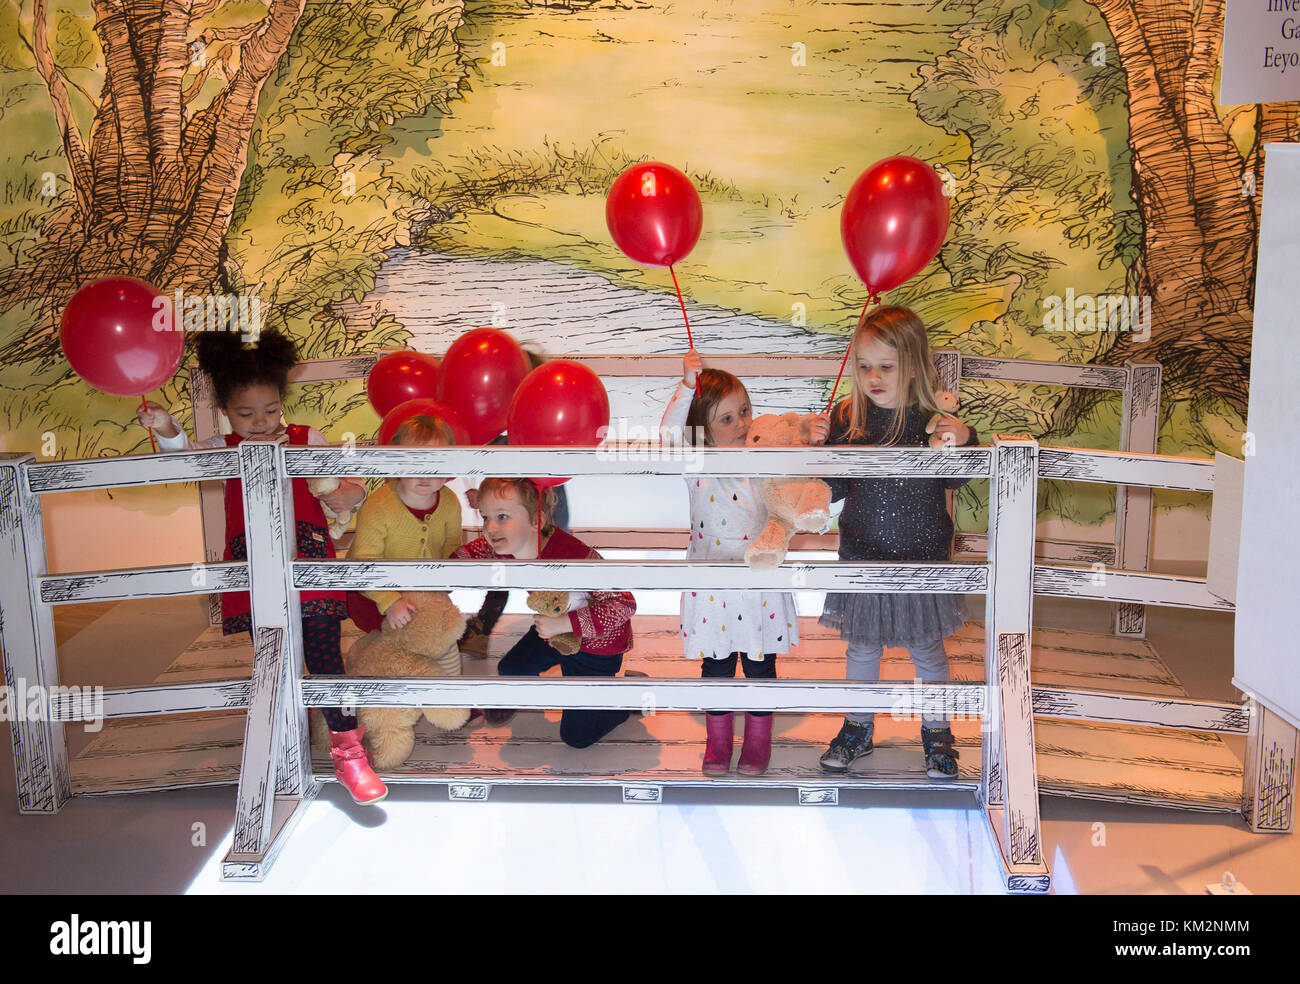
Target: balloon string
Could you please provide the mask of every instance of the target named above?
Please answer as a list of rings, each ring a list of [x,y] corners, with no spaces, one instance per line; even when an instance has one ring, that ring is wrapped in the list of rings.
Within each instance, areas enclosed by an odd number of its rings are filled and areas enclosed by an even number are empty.
[[[825,412],[829,414],[833,405],[838,387],[843,375],[849,353],[852,347],[852,335],[849,345],[846,349],[836,380],[831,392]],[[879,294],[875,292],[870,292],[858,320],[860,322],[869,305],[880,302]]]
[[[674,270],[673,265],[669,263],[668,268],[672,277],[674,285],[679,301],[686,327],[688,338],[688,349],[694,349],[691,330],[681,291]],[[697,373],[695,384],[697,397],[701,394],[699,377]]]
[[[158,448],[152,427],[149,427],[148,430],[153,453],[158,453]],[[142,409],[148,410],[147,402],[145,397],[142,393],[141,400]]]

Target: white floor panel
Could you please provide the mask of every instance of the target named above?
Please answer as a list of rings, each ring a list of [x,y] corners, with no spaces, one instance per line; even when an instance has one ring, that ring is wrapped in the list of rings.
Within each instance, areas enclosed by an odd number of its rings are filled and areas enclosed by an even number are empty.
[[[498,801],[463,803],[395,795],[375,808],[354,808],[332,784],[308,808],[263,884],[222,884],[218,877],[228,838],[189,886],[190,894],[323,893],[740,893],[1002,893],[997,863],[977,809],[813,807],[757,805],[577,803]]]

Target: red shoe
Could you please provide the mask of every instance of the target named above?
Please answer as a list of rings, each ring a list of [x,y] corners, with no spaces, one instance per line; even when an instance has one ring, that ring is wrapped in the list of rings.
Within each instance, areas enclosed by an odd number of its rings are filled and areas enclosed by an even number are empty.
[[[724,775],[730,771],[734,745],[734,712],[718,715],[706,714],[706,723],[707,745],[703,760],[702,772],[706,775]]]
[[[758,716],[746,713],[743,744],[737,769],[740,774],[755,776],[763,774],[769,766],[771,750],[771,736],[773,719],[771,715]]]
[[[387,788],[373,770],[366,752],[361,743],[365,728],[359,727],[353,730],[344,732],[330,732],[331,747],[330,754],[334,762],[335,776],[346,789],[358,805],[371,805],[382,801],[387,795]]]

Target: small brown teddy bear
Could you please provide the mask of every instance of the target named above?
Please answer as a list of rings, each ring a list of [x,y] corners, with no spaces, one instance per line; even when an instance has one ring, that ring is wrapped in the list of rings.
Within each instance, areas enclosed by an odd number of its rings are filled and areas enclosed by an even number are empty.
[[[560,591],[533,591],[528,594],[527,604],[530,609],[540,614],[548,616],[558,616],[566,613],[581,604],[581,600],[575,601],[570,592]],[[578,634],[570,632],[553,635],[547,640],[553,648],[563,655],[573,655],[581,649],[581,640]],[[580,599],[585,597],[584,593],[577,593]]]
[[[944,447],[946,443],[942,436],[934,433],[938,423],[943,416],[955,412],[958,406],[958,398],[949,391],[940,391],[936,394],[940,410],[934,414],[927,425],[926,432],[931,435],[929,442],[931,449],[938,449]]]
[[[819,479],[795,478],[762,478],[760,482],[760,492],[768,513],[767,525],[746,551],[745,560],[752,570],[770,570],[780,565],[785,558],[791,536],[796,532],[819,532],[829,523],[831,496],[829,485]],[[808,419],[793,412],[782,415],[762,415],[752,420],[747,445],[753,447],[784,447],[809,443]]]
[[[454,607],[446,594],[439,592],[403,592],[403,598],[416,606],[418,611],[405,626],[396,629],[385,626],[381,631],[373,631],[355,641],[345,657],[347,673],[353,676],[439,677],[447,675],[437,661],[454,649],[465,628],[466,617]],[[468,708],[401,708],[363,707],[357,711],[358,723],[365,729],[364,742],[371,752],[376,771],[390,770],[399,766],[408,758],[414,746],[414,728],[422,714],[440,730],[454,730],[468,723],[470,712]]]

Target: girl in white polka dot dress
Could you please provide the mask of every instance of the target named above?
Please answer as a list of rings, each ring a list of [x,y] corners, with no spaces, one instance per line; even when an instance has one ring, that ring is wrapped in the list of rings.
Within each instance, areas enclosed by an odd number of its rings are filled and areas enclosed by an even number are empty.
[[[681,638],[685,656],[702,660],[702,678],[734,677],[738,660],[747,678],[776,678],[776,655],[788,653],[798,642],[797,610],[792,592],[684,591],[681,601]],[[739,378],[720,370],[702,369],[699,355],[693,348],[683,359],[683,378],[669,402],[661,424],[666,441],[681,433],[685,442],[720,447],[743,447],[746,442],[753,411],[748,394]],[[755,479],[687,475],[686,482],[690,500],[691,529],[687,557],[691,560],[739,561],[766,524],[768,516]],[[734,713],[709,710],[703,772],[709,776],[729,773],[734,745]],[[738,772],[748,775],[762,775],[769,763],[772,720],[769,712],[747,713]],[[813,440],[825,440],[826,419],[810,416],[803,422]]]

